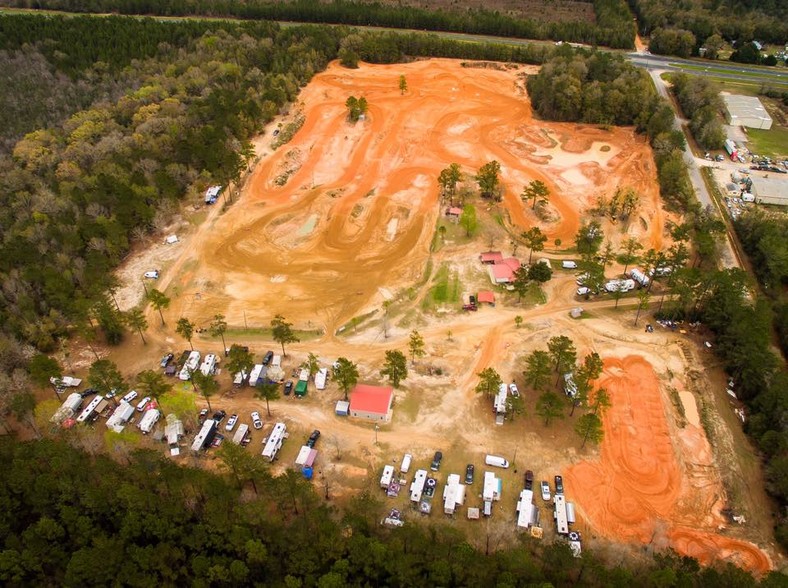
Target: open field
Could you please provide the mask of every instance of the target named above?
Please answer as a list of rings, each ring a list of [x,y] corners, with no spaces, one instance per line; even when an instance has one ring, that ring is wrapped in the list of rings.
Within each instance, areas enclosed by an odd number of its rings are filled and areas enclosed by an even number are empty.
[[[748,147],[753,153],[774,158],[783,157],[788,157],[788,129],[775,124],[770,130],[752,129],[747,129],[748,143]]]
[[[120,272],[125,285],[118,294],[122,308],[136,304],[142,298],[141,268],[162,267],[158,286],[172,298],[164,327],[150,309],[149,345],[131,337],[113,357],[130,374],[152,366],[161,353],[186,346],[171,327],[183,315],[204,328],[215,314],[224,313],[233,331],[227,342],[249,343],[259,357],[269,320],[279,312],[301,329],[324,334],[289,346],[282,366],[288,374],[312,351],[326,364],[343,355],[358,364],[362,382],[381,382],[379,372],[386,349],[406,349],[409,332],[416,327],[426,341],[426,353],[396,393],[393,420],[375,432],[372,424],[334,416],[334,403],[343,395],[332,382],[325,391],[271,401],[271,418],[250,390],[232,391],[226,373],[219,377],[226,395],[211,402],[247,421],[250,410],[260,410],[269,431],[272,421],[286,421],[291,432],[276,467],[287,467],[311,429],[322,430],[316,486],[340,501],[364,488],[375,489],[383,464],[398,464],[404,451],[414,454],[414,469],[426,467],[435,449],[446,455],[438,480],[475,462],[477,484],[469,490],[466,506],[479,506],[484,453],[502,454],[515,463],[503,472],[503,496],[491,521],[476,524],[464,519],[465,511],[445,524],[468,530],[480,545],[494,532],[497,542],[514,543],[514,507],[526,468],[534,471],[538,480],[565,474],[568,499],[578,505],[578,527],[591,546],[625,545],[625,549],[670,547],[706,562],[724,558],[760,573],[778,563],[766,517],[749,515],[766,501],[761,487],[749,488],[732,504],[720,471],[738,471],[736,460],[720,461],[696,416],[705,388],[692,374],[709,370],[710,355],[701,351],[702,335],[632,326],[635,310],[626,297],[616,310],[613,299],[577,300],[574,273],[556,268],[542,295],[518,301],[516,294],[495,286],[497,304],[469,314],[458,311],[457,294],[491,287],[477,254],[491,247],[510,253],[512,237],[537,223],[549,237],[547,258],[561,259],[596,196],[631,186],[642,196],[635,219],[625,225],[600,219],[615,248],[628,235],[657,250],[669,245],[651,150],[630,128],[610,129],[535,121],[522,84],[526,68],[465,68],[451,60],[427,60],[406,64],[345,69],[333,64],[304,89],[290,117],[272,125],[255,145],[259,159],[235,203],[223,212],[218,206],[175,247],[155,247],[131,257]],[[601,384],[609,390],[613,405],[604,419],[605,438],[600,447],[583,447],[573,429],[581,410],[546,427],[535,412],[536,396],[521,383],[525,356],[562,333],[574,340],[580,357],[596,350],[606,362]],[[436,240],[435,233],[442,212],[436,179],[441,170],[456,161],[469,176],[493,158],[501,163],[504,192],[501,204],[471,198],[479,213],[480,232],[471,240],[455,224]],[[516,380],[524,396],[526,413],[496,428],[490,400],[475,392],[478,371],[493,366],[507,383]],[[543,180],[552,193],[540,219],[518,196],[533,179]],[[291,141],[272,152],[269,131],[302,112],[305,123]],[[349,95],[366,97],[370,107],[366,120],[349,125],[344,104]],[[732,507],[758,522],[728,529],[722,508]],[[419,516],[408,508],[406,489],[385,505],[402,507],[409,523]],[[547,540],[554,537],[551,513],[537,496]],[[219,340],[197,334],[194,348],[218,352]],[[587,320],[570,320],[567,311],[581,304],[590,311]],[[256,431],[249,451],[259,451],[262,434]],[[671,399],[671,389],[682,399],[684,417]],[[399,75],[407,77],[408,91],[400,95]],[[514,327],[517,314],[525,318],[522,328]],[[527,260],[528,250],[522,245],[517,255]],[[610,278],[623,268],[609,268]]]

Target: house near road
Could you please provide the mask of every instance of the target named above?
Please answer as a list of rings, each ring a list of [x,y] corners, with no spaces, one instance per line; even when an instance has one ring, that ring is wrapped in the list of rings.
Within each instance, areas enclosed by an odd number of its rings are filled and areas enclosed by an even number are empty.
[[[721,94],[726,107],[727,115],[727,121],[730,125],[767,130],[771,128],[773,121],[761,102],[757,97],[740,95]]]
[[[505,420],[507,402],[508,388],[506,384],[503,383],[499,385],[499,390],[494,399],[494,411],[496,415],[496,425],[503,425]]]
[[[504,284],[513,283],[515,272],[521,265],[518,259],[511,257],[512,258],[507,258],[488,266],[488,274],[492,283],[495,284]]]
[[[268,437],[261,455],[273,463],[287,435],[287,429],[285,423],[280,422],[275,424],[275,425]]]
[[[363,384],[357,384],[350,395],[350,405],[349,410],[350,416],[376,421],[389,422],[392,414],[393,392],[393,388],[386,386],[375,386]]]
[[[443,492],[444,504],[444,514],[454,514],[457,508],[463,504],[464,502],[466,486],[460,483],[460,476],[456,474],[450,474]]]

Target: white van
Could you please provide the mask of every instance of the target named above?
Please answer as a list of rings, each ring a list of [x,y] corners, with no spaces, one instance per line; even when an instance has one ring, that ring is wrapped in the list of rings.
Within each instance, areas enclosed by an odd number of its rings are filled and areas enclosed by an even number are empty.
[[[562,262],[562,268],[567,269],[576,269],[578,264],[574,261],[569,260],[565,260],[563,261]]]
[[[503,468],[509,468],[509,462],[504,458],[500,456],[490,455],[489,454],[485,456],[485,463],[488,465]]]
[[[411,465],[412,458],[411,454],[408,453],[404,455],[401,465],[400,470],[401,475],[407,474]]]

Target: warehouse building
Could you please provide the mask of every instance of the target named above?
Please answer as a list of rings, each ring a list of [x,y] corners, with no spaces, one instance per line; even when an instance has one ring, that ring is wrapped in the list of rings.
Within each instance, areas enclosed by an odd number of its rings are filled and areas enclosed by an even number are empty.
[[[760,100],[756,97],[737,95],[723,95],[722,97],[726,106],[728,124],[735,126],[742,126],[750,128],[767,130],[771,128],[772,124],[772,119],[764,107]]]

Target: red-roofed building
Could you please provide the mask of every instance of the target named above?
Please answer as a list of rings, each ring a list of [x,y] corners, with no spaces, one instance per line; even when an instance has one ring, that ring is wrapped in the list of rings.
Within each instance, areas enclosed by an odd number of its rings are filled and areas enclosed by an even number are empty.
[[[513,272],[517,270],[521,265],[518,259],[513,257],[503,259],[501,263],[507,265]]]
[[[370,420],[387,422],[391,419],[393,396],[393,388],[358,384],[353,390],[350,395],[350,400],[349,415],[353,417],[365,418]]]
[[[486,264],[494,264],[502,262],[503,258],[501,252],[497,251],[490,251],[488,252],[484,252],[480,254],[480,259],[481,263]]]
[[[492,284],[504,284],[511,283],[514,279],[514,271],[507,265],[503,263],[498,263],[488,266],[488,271]]]
[[[494,293],[491,291],[479,291],[477,294],[477,299],[478,303],[487,303],[494,306],[495,302]]]

